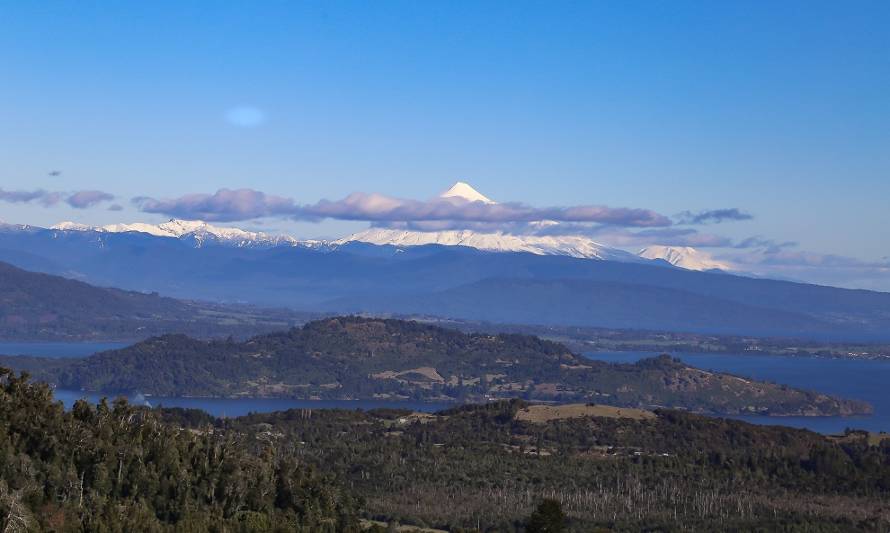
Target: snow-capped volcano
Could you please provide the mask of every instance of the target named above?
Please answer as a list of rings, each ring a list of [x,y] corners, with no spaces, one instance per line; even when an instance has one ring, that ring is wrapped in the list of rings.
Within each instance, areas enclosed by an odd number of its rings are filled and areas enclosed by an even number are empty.
[[[684,269],[701,271],[714,270],[730,271],[733,268],[729,264],[712,258],[710,254],[701,251],[691,247],[681,247],[654,245],[642,249],[638,254],[641,257],[648,259],[661,259],[673,265]]]
[[[643,259],[631,253],[598,243],[587,237],[578,235],[551,236],[513,234],[501,231],[485,232],[464,229],[460,230],[425,231],[382,228],[371,228],[332,242],[334,246],[354,242],[363,242],[378,245],[389,245],[399,247],[427,245],[464,246],[492,252],[523,252],[541,255],[563,255],[581,258],[634,262],[639,262]],[[479,202],[487,204],[497,204],[465,182],[458,182],[437,197],[448,201]],[[558,224],[551,221],[540,221],[537,225],[544,226]]]
[[[209,242],[241,247],[299,246],[297,245],[316,246],[316,241],[309,241],[303,242],[286,235],[271,235],[261,232],[255,232],[234,228],[215,226],[202,221],[191,221],[175,219],[158,225],[143,223],[114,224],[97,227],[71,222],[64,222],[54,225],[50,229],[65,231],[93,231],[101,233],[116,233],[137,232],[162,237],[185,239],[190,238],[199,247]]]
[[[487,204],[495,204],[495,202],[479,192],[467,183],[460,181],[458,181],[450,188],[439,195],[439,198],[443,198],[448,199],[453,198],[473,202],[481,202]]]

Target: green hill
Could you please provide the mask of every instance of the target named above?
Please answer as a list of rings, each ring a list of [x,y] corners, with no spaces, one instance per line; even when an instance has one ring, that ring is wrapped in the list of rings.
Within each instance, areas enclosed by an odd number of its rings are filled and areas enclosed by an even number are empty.
[[[511,334],[468,334],[410,321],[341,317],[316,321],[285,332],[256,336],[242,343],[231,340],[197,340],[181,335],[169,335],[146,340],[124,349],[101,353],[82,360],[5,359],[4,364],[23,368],[62,387],[112,393],[138,391],[149,395],[221,397],[276,397],[318,399],[362,399],[379,398],[447,401],[481,401],[503,397],[566,402],[582,401],[624,406],[670,406],[708,413],[759,413],[789,415],[855,414],[869,411],[867,404],[691,368],[667,356],[624,365],[592,361],[574,354],[562,345],[531,336]]]

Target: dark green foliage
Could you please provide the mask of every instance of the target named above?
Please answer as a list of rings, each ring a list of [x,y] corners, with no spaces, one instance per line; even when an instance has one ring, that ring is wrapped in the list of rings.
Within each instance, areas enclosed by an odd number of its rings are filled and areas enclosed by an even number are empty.
[[[302,328],[254,337],[244,342],[229,340],[200,341],[180,334],[156,337],[124,349],[98,354],[82,360],[23,360],[18,362],[38,377],[68,388],[116,393],[137,391],[158,396],[190,396],[223,397],[243,396],[335,399],[382,398],[464,402],[493,398],[517,398],[554,401],[582,401],[624,406],[672,406],[707,413],[842,414],[868,412],[865,404],[766,383],[760,383],[697,370],[665,356],[625,365],[593,361],[574,354],[561,344],[517,334],[467,334],[415,322],[354,317],[338,317],[308,323]],[[10,357],[3,364],[17,364]]]
[[[559,502],[552,499],[545,499],[541,503],[529,518],[526,524],[526,533],[562,533],[565,529],[566,517]]]
[[[248,446],[237,433],[217,431],[203,419],[182,411],[167,411],[162,418],[145,408],[135,408],[120,400],[111,405],[104,401],[97,406],[80,401],[68,412],[54,402],[49,388],[0,369],[0,526],[5,531],[251,531],[356,531],[351,497],[308,464],[271,446]],[[188,430],[167,421],[175,419],[195,424]]]
[[[890,438],[875,445],[866,434],[854,433],[838,438],[828,438],[808,431],[774,426],[760,426],[663,409],[651,420],[582,417],[535,424],[517,420],[514,415],[529,404],[516,400],[458,407],[433,416],[403,413],[312,410],[292,410],[217,421],[218,427],[253,435],[258,445],[270,441],[294,446],[306,460],[333,473],[365,501],[364,512],[371,519],[451,530],[522,531],[530,514],[545,498],[559,501],[568,517],[567,530],[588,532],[603,528],[612,531],[802,531],[887,530],[890,520],[884,501],[890,496]]]
[[[459,531],[554,531],[559,515],[554,504],[540,505],[544,499],[558,502],[566,516],[565,531],[821,531],[888,530],[890,521],[885,502],[890,495],[890,440],[855,431],[833,438],[790,428],[760,426],[663,409],[652,419],[582,417],[534,423],[517,420],[517,413],[530,405],[520,400],[462,406],[432,416],[391,409],[360,411],[298,409],[219,420],[196,410],[133,407],[122,401],[94,405],[79,401],[69,412],[53,401],[50,388],[0,370],[0,527],[14,530],[95,531],[261,531],[348,532],[360,530],[358,518]]]

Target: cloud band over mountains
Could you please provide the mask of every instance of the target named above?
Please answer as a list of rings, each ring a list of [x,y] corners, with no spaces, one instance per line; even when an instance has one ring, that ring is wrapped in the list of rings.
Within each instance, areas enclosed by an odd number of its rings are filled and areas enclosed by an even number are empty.
[[[109,193],[96,190],[83,190],[70,194],[65,200],[70,206],[77,208],[84,209],[103,202],[113,200],[115,197]]]
[[[723,209],[708,210],[696,212],[685,211],[677,215],[677,223],[694,225],[703,224],[715,224],[727,221],[743,221],[753,219],[753,216],[744,212],[737,208],[725,208]]]
[[[189,194],[173,199],[156,199],[148,197],[137,197],[132,199],[132,203],[141,211],[191,220],[195,219],[224,222],[248,220],[267,217],[293,217],[299,208],[293,200],[273,195],[268,195],[260,191],[245,188],[236,190],[222,189],[213,194]]]
[[[318,222],[328,219],[370,222],[372,226],[418,231],[467,230],[553,237],[583,235],[612,246],[637,249],[655,244],[670,246],[686,246],[724,250],[714,258],[755,274],[830,283],[852,279],[863,283],[886,278],[890,271],[890,260],[868,261],[837,255],[796,250],[797,242],[773,240],[759,235],[738,240],[704,231],[691,226],[712,226],[723,222],[751,220],[753,216],[737,208],[729,208],[682,212],[670,218],[649,209],[583,205],[563,207],[535,207],[520,203],[489,203],[450,197],[440,197],[426,201],[403,199],[375,193],[353,193],[337,201],[324,200],[310,204],[300,204],[291,198],[268,194],[254,189],[236,189],[221,189],[211,194],[192,194],[166,199],[143,196],[131,199],[132,205],[143,212],[191,220],[231,222],[269,218]],[[99,190],[56,191],[43,189],[23,190],[0,189],[0,202],[37,205],[42,207],[65,206],[77,209],[98,207],[119,212],[123,207],[114,201],[115,195]]]
[[[29,191],[12,191],[0,189],[0,201],[15,203],[36,203],[48,208],[63,203],[80,210],[92,207],[100,203],[114,199],[114,195],[99,190],[83,190],[72,192],[48,191],[41,189]]]
[[[539,208],[517,203],[487,203],[441,198],[425,201],[402,199],[374,193],[354,193],[338,201],[323,200],[313,204],[299,205],[291,199],[267,194],[251,189],[221,189],[213,194],[192,194],[173,199],[162,200],[145,197],[134,198],[133,202],[142,212],[163,214],[176,217],[217,221],[237,221],[268,217],[287,217],[295,220],[316,221],[327,219],[374,222],[378,223],[455,221],[471,223],[511,223],[547,220],[559,222],[582,222],[625,227],[663,227],[672,225],[670,218],[648,209],[632,208],[618,208],[590,205]]]
[[[684,211],[673,219],[649,209],[592,205],[560,207],[535,207],[520,203],[488,203],[441,197],[424,201],[398,198],[376,193],[356,192],[336,201],[322,200],[313,204],[300,205],[295,200],[248,188],[236,189],[220,189],[213,194],[199,193],[164,199],[142,196],[133,198],[132,203],[142,212],[193,220],[197,219],[221,222],[232,222],[265,218],[280,218],[317,222],[328,219],[370,222],[377,226],[440,229],[478,229],[483,227],[528,233],[539,232],[542,228],[533,224],[542,221],[558,222],[560,226],[549,229],[555,232],[583,229],[589,230],[592,224],[613,227],[642,228],[666,228],[675,224],[686,225],[717,223],[729,220],[747,220],[753,218],[736,207],[696,212]],[[0,190],[0,201],[16,203],[33,203],[48,207],[64,204],[77,209],[85,209],[116,198],[112,194],[97,190],[82,190],[69,192],[40,190]],[[115,204],[111,209],[120,210],[120,206]]]
[[[298,204],[294,199],[270,194],[250,188],[220,189],[211,194],[199,193],[164,199],[143,196],[132,198],[131,203],[142,212],[190,220],[197,219],[216,222],[231,222],[271,218],[318,222],[328,219],[370,222],[372,226],[419,231],[467,230],[543,236],[584,235],[617,246],[634,247],[654,244],[719,248],[756,249],[774,252],[795,243],[776,243],[756,236],[736,243],[727,237],[701,232],[687,226],[713,224],[729,220],[747,220],[753,217],[737,208],[716,209],[696,212],[684,211],[672,219],[649,209],[584,205],[564,207],[535,207],[520,203],[500,203],[467,200],[463,198],[439,197],[424,201],[398,198],[376,193],[353,193],[337,201],[322,200],[313,204]],[[41,204],[48,207],[63,203],[78,209],[85,209],[115,199],[114,195],[96,190],[65,192],[39,190],[27,191],[7,191],[0,188],[0,201]],[[111,204],[109,210],[122,210],[119,204]]]

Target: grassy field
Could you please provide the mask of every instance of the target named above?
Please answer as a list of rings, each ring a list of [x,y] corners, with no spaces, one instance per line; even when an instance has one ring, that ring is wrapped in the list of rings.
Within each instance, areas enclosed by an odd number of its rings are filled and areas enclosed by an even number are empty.
[[[515,418],[521,421],[536,423],[544,423],[554,420],[585,417],[621,418],[639,420],[653,419],[657,416],[651,411],[629,408],[622,408],[603,405],[583,404],[568,404],[564,405],[532,405],[518,411]]]

